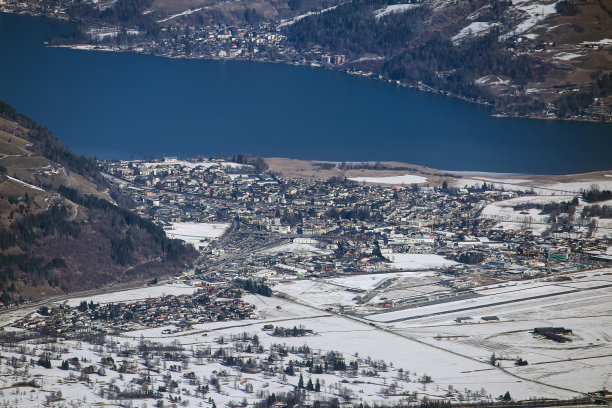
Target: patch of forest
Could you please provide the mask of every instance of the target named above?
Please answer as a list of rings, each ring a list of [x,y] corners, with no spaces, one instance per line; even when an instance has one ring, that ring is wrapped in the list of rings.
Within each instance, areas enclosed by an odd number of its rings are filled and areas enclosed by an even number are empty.
[[[427,5],[417,5],[413,8],[400,13],[393,13],[377,18],[375,12],[385,7],[389,2],[385,0],[376,0],[372,2],[358,0],[343,4],[332,10],[309,16],[283,28],[283,32],[299,51],[320,45],[325,51],[336,54],[345,54],[356,61],[361,56],[374,54],[383,58],[378,62],[368,61],[367,68],[387,78],[409,83],[422,82],[435,89],[447,91],[468,98],[495,103],[496,108],[503,108],[519,114],[543,110],[547,107],[527,96],[517,97],[494,97],[485,88],[475,85],[475,80],[482,76],[494,74],[511,77],[513,82],[522,85],[535,81],[542,81],[550,67],[541,61],[526,55],[515,56],[507,51],[508,44],[498,40],[501,31],[494,29],[485,35],[455,43],[444,32],[431,29],[431,20],[436,17]],[[508,6],[509,2],[498,2],[487,11],[499,20]],[[360,63],[352,62],[358,68]]]
[[[22,301],[24,292],[29,297],[44,293],[57,293],[87,289],[123,280],[149,279],[155,276],[178,271],[197,256],[195,250],[181,241],[169,239],[161,227],[120,206],[94,195],[84,194],[77,189],[61,186],[45,185],[46,207],[40,205],[42,198],[30,197],[25,188],[21,194],[0,194],[0,216],[3,226],[0,232],[0,302],[5,305]],[[25,116],[18,113],[6,103],[0,102],[0,116],[17,123],[28,130],[23,137],[32,143],[32,154],[46,157],[102,186],[106,186],[106,182],[90,158],[75,155],[47,130]]]

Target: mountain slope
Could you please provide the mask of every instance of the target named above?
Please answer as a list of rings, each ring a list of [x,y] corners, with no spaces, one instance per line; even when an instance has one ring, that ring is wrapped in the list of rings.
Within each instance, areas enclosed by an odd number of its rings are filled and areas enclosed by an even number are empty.
[[[612,90],[608,84],[612,67],[612,1],[538,0],[493,1],[487,0],[446,0],[416,1],[392,4],[384,0],[354,0],[327,12],[308,16],[283,27],[282,31],[297,49],[306,52],[320,51],[346,55],[344,66],[374,72],[388,78],[448,92],[473,100],[492,104],[496,112],[504,114],[566,117],[585,114],[590,117],[607,120],[612,119]]]
[[[24,116],[16,113],[10,106],[0,102],[0,226],[0,300],[4,305],[27,299],[79,290],[95,288],[112,283],[147,279],[176,272],[195,257],[195,251],[178,241],[168,239],[161,228],[115,204],[107,185],[91,160],[74,154],[46,130]]]

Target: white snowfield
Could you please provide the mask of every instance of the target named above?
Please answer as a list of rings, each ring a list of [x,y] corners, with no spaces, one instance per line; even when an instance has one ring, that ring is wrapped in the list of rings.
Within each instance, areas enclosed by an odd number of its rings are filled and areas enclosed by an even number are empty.
[[[475,21],[470,24],[459,31],[456,35],[452,37],[452,41],[456,43],[465,38],[483,35],[490,31],[494,27],[498,25],[497,23]]]
[[[194,329],[194,334],[187,333],[178,338],[181,344],[202,347],[210,345],[214,348],[219,348],[215,340],[221,336],[227,338],[233,334],[252,333],[258,334],[261,344],[266,348],[278,342],[297,347],[306,345],[319,352],[341,351],[349,362],[358,356],[394,364],[387,372],[379,371],[379,376],[374,382],[381,385],[395,377],[398,367],[411,373],[410,377],[415,380],[424,374],[431,376],[434,382],[425,386],[415,381],[412,385],[404,385],[410,391],[417,391],[419,395],[442,396],[449,385],[462,389],[479,390],[483,389],[494,397],[509,391],[514,398],[525,399],[535,396],[549,398],[570,398],[578,394],[515,378],[493,367],[484,361],[449,353],[436,345],[432,346],[415,341],[403,334],[380,330],[364,322],[345,317],[328,314],[324,312],[295,304],[287,300],[249,295],[244,300],[255,305],[262,313],[263,320],[236,322],[220,322],[198,325]],[[263,334],[261,327],[268,322],[283,327],[303,326],[316,332],[315,336],[277,338]],[[173,336],[159,337],[159,330],[153,331],[139,331],[126,334],[118,339],[121,344],[130,338],[133,343],[150,336],[153,340],[170,343],[178,339]],[[368,402],[392,402],[382,397],[377,388],[365,387],[361,382],[356,390],[359,399]],[[203,365],[191,364],[189,370],[196,370],[197,376],[208,375],[221,368],[215,364]],[[235,400],[245,395],[229,387],[223,387],[228,394],[225,400],[222,395],[211,394],[219,407],[219,401]],[[282,385],[276,384],[274,379],[268,379],[270,391]],[[341,378],[325,377],[327,386]],[[304,370],[305,382],[311,374]],[[257,376],[251,375],[249,380],[258,381]],[[201,331],[205,331],[206,337],[201,336]],[[365,379],[367,384],[373,381]],[[360,387],[365,392],[359,393]]]
[[[544,204],[566,202],[571,202],[577,195],[552,195],[550,196],[524,196],[496,202],[489,204],[481,211],[481,218],[508,218],[509,221],[527,218],[528,216],[534,222],[539,222],[546,223],[549,217],[549,214],[540,214],[541,210],[537,209],[531,209],[524,211],[517,211],[512,207],[523,204]]]
[[[555,59],[567,61],[574,59],[579,58],[583,56],[583,54],[568,52],[562,52],[553,56],[553,59]]]
[[[288,243],[282,245],[266,249],[262,251],[262,253],[271,254],[288,253],[311,254],[328,254],[333,252],[321,249],[316,246],[312,244],[298,243]]]
[[[524,33],[535,26],[541,21],[557,13],[555,7],[557,1],[539,2],[535,2],[531,0],[514,0],[512,7],[523,14],[522,21],[507,33],[501,36],[501,38],[506,38],[515,35],[519,35]]]
[[[208,241],[222,236],[231,224],[227,223],[196,223],[181,222],[177,223],[172,223],[172,230],[165,230],[168,237],[175,239],[179,239],[189,243],[193,244],[196,248],[206,246]]]
[[[395,185],[410,184],[418,184],[427,182],[427,178],[420,176],[407,174],[400,176],[378,177],[350,177],[349,180],[360,182],[370,183],[389,184]]]
[[[583,181],[567,182],[560,183],[556,183],[548,185],[547,187],[552,189],[568,191],[569,192],[581,193],[582,191],[586,191],[592,188],[592,187],[596,187],[601,190],[612,190],[612,180],[587,180]]]
[[[383,8],[375,10],[374,13],[375,18],[378,19],[391,14],[406,12],[406,11],[422,6],[419,4],[407,3],[409,4],[397,4],[389,5]]]
[[[417,254],[397,253],[393,253],[386,256],[391,261],[390,266],[391,269],[402,270],[413,270],[436,269],[447,268],[456,264],[456,262],[445,258],[443,256],[432,254]]]
[[[427,271],[425,272],[397,272],[391,273],[369,274],[358,275],[346,277],[340,277],[328,279],[329,282],[345,287],[363,289],[372,289],[386,279],[391,278],[398,278],[407,277],[418,278],[436,276],[435,271]]]

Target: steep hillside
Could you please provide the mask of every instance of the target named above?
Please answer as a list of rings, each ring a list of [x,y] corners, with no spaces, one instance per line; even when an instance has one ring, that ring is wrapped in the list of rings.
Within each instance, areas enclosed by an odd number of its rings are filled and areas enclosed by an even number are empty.
[[[346,55],[345,66],[373,71],[388,78],[448,92],[474,100],[491,103],[499,114],[567,117],[585,114],[592,118],[612,119],[612,76],[612,1],[542,0],[493,1],[487,0],[444,0],[393,2],[382,0],[354,0],[326,12],[307,16],[283,27],[282,31],[296,48],[305,52],[318,48],[325,52]]]
[[[196,252],[179,241],[168,239],[161,228],[117,205],[111,195],[124,202],[109,190],[105,181],[91,160],[75,155],[48,131],[24,116],[16,113],[10,106],[0,102],[0,226],[0,302],[5,305],[27,299],[98,287],[112,283],[148,279],[178,271],[194,258]]]

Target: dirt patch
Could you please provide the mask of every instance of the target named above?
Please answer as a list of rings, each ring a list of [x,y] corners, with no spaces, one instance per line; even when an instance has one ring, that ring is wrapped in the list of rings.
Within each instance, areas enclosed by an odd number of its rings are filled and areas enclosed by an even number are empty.
[[[282,158],[266,158],[266,162],[272,172],[276,173],[289,178],[306,178],[322,180],[326,180],[332,177],[345,177],[349,178],[358,177],[395,177],[409,175],[421,176],[426,178],[427,182],[418,184],[421,186],[441,186],[444,180],[449,181],[460,177],[449,173],[441,173],[437,170],[423,166],[398,162],[386,162],[348,163],[347,168],[343,168],[343,162],[337,162],[313,161]],[[367,183],[370,184],[384,184],[382,183]]]

